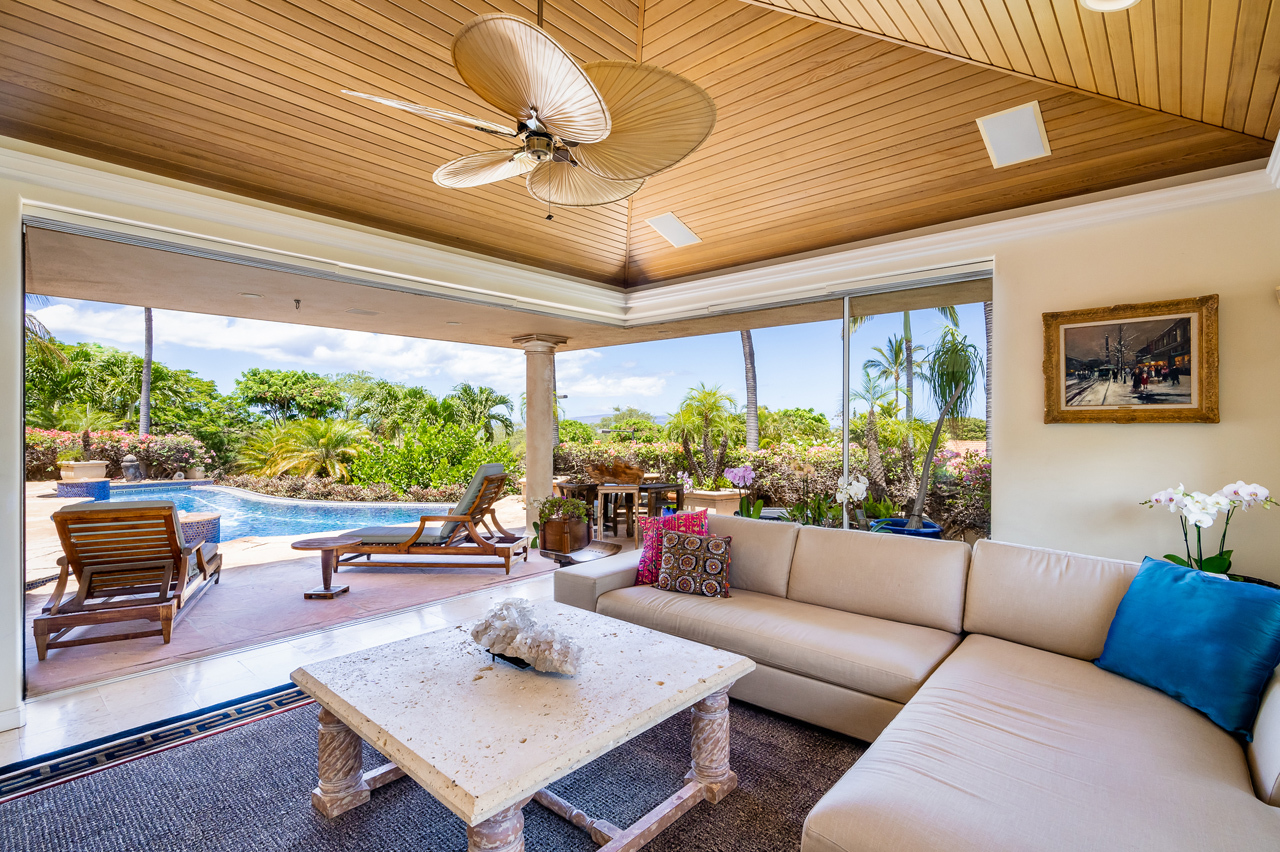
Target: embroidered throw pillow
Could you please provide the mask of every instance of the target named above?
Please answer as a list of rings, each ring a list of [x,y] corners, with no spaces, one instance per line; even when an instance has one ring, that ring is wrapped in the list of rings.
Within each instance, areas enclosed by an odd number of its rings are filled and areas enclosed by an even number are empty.
[[[662,533],[667,530],[698,535],[706,535],[708,531],[707,510],[703,509],[693,512],[685,512],[653,518],[639,518],[640,530],[643,540],[643,548],[636,579],[636,586],[657,583],[662,549]]]
[[[697,535],[668,531],[662,534],[662,551],[657,588],[664,590],[715,597],[729,597],[730,536]]]

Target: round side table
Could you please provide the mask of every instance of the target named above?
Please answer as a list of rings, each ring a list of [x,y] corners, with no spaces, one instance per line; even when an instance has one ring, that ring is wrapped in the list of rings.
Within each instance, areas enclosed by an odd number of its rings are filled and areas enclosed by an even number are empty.
[[[332,586],[332,577],[337,568],[337,549],[360,543],[360,539],[353,537],[334,536],[312,538],[296,541],[291,544],[292,549],[302,551],[319,550],[320,554],[322,574],[322,585],[304,593],[305,599],[332,599],[350,590],[348,585]]]

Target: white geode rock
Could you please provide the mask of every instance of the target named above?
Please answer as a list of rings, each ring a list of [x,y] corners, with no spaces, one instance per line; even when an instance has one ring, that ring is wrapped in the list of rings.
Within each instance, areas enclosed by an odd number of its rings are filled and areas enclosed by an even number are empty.
[[[554,626],[535,618],[532,605],[527,599],[511,598],[494,605],[480,622],[472,627],[471,636],[480,646],[493,653],[519,658],[531,663],[536,670],[575,675],[581,659],[581,647],[571,638],[560,635]]]

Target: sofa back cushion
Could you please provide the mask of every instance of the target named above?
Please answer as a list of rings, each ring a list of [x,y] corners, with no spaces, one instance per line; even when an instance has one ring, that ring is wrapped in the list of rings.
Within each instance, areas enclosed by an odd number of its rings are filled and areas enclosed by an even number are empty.
[[[804,526],[798,534],[787,597],[797,601],[890,620],[940,629],[955,633],[961,632],[966,578],[971,549],[964,542],[928,540],[898,535]]]
[[[708,533],[713,536],[732,537],[732,564],[730,582],[732,589],[739,589],[782,597],[786,597],[791,565],[799,524],[745,518],[731,515],[711,514],[708,518]]]
[[[1247,753],[1256,793],[1261,800],[1274,807],[1280,807],[1280,668],[1276,668],[1271,678],[1267,689],[1263,692],[1261,705],[1253,729],[1253,741],[1247,745]]]
[[[967,632],[983,634],[1091,662],[1101,655],[1115,610],[1140,566],[1136,563],[986,540],[981,540],[974,547],[965,606],[964,628]]]

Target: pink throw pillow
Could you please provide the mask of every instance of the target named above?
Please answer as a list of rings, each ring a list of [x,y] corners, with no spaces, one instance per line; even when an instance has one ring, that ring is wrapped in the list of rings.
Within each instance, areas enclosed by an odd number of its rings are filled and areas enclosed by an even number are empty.
[[[707,510],[702,509],[694,512],[682,512],[672,515],[639,519],[640,531],[643,538],[643,548],[635,585],[655,584],[658,580],[662,549],[662,532],[669,531],[704,536],[708,534]]]

